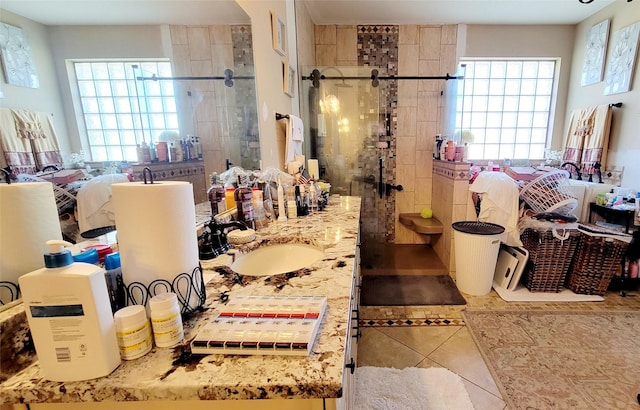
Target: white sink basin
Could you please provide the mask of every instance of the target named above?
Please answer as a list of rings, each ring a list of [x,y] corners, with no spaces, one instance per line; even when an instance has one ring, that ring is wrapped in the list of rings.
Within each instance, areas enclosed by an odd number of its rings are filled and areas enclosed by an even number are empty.
[[[285,273],[295,271],[307,267],[320,259],[324,256],[324,252],[318,247],[306,244],[296,243],[289,243],[285,244],[276,244],[261,247],[247,254],[238,257],[229,267],[238,274],[252,276],[266,276]]]

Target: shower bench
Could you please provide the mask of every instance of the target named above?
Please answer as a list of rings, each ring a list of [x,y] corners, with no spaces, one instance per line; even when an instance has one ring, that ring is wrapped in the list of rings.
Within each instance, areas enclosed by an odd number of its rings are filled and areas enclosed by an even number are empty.
[[[426,235],[438,235],[443,233],[443,225],[436,217],[428,218],[424,218],[418,213],[401,213],[399,216],[399,221],[408,228],[418,233]]]

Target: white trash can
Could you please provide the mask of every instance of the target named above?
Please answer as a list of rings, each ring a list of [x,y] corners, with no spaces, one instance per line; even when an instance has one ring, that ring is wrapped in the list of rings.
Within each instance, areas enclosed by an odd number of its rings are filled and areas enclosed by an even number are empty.
[[[472,295],[486,295],[491,291],[493,279],[501,242],[504,237],[505,228],[497,224],[473,221],[462,221],[451,224],[454,230],[456,273],[456,285],[460,291]]]

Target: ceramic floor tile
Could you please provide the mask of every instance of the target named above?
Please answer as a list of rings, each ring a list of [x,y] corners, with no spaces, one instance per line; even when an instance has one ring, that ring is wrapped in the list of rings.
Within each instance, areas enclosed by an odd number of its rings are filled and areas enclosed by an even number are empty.
[[[473,404],[475,410],[502,410],[506,409],[506,404],[503,400],[471,382],[467,380],[463,379],[463,382]]]
[[[419,327],[386,327],[378,328],[379,331],[421,354],[427,356],[435,350],[459,330],[459,327],[453,326],[435,326],[433,327],[425,326]]]
[[[414,367],[426,357],[418,353],[392,338],[373,328],[361,328],[362,335],[358,342],[357,351],[358,356],[357,365],[361,366],[392,367],[400,369],[407,367]]]
[[[462,327],[444,344],[432,353],[428,355],[430,359],[456,373],[463,378],[475,384],[497,396],[501,396],[478,349],[473,340],[470,333],[466,327]]]

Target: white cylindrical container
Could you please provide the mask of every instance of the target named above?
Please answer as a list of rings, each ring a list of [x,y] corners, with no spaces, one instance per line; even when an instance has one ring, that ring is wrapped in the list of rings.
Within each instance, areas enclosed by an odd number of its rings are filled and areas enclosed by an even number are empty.
[[[155,342],[158,347],[173,347],[180,343],[184,337],[184,333],[181,316],[176,293],[163,293],[153,297],[149,301],[149,306],[152,326]]]
[[[472,221],[461,221],[451,224],[454,230],[456,275],[456,285],[460,291],[472,295],[486,295],[491,291],[494,273],[497,261],[501,241],[504,237],[504,227],[491,223]]]
[[[143,356],[150,351],[153,345],[151,330],[147,316],[145,307],[141,305],[133,305],[121,309],[116,312],[114,317],[116,328],[116,334],[120,353],[122,360],[133,360]]]

